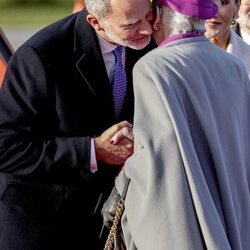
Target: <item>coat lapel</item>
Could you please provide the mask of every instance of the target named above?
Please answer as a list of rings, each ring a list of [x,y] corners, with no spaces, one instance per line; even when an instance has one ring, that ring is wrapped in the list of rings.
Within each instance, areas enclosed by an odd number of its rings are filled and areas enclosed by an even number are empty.
[[[114,114],[112,92],[105,65],[96,33],[86,20],[87,12],[88,11],[84,10],[78,15],[75,25],[74,40],[74,45],[76,65],[77,70],[80,74],[83,80],[83,83],[87,85],[94,97],[96,97],[96,105],[100,105],[100,112],[101,112],[112,119],[116,116]]]

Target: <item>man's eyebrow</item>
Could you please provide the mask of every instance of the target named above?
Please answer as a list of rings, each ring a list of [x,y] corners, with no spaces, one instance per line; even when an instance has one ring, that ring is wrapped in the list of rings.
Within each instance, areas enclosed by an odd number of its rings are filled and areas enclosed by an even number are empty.
[[[120,27],[127,27],[132,25],[138,22],[140,19],[137,19],[133,18],[129,20],[128,20],[125,22],[121,24],[120,23]],[[153,9],[153,6],[151,5],[146,15],[150,13]]]

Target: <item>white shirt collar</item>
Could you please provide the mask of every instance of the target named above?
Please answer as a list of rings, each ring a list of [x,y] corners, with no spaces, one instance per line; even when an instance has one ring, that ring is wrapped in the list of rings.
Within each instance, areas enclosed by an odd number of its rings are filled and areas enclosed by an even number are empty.
[[[97,35],[99,42],[101,48],[102,54],[106,54],[112,52],[117,46],[118,45],[114,45],[108,42],[104,39],[97,33]]]
[[[242,38],[246,43],[250,45],[250,35],[246,33],[246,32],[241,29],[240,31],[241,33]]]

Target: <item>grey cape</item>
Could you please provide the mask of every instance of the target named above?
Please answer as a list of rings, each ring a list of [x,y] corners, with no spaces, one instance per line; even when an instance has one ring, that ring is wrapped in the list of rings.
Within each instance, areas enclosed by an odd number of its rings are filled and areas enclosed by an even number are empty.
[[[116,187],[121,194],[126,178],[131,178],[125,202],[125,209],[122,219],[122,226],[128,249],[157,250],[200,250],[204,249],[217,250],[246,250],[250,249],[250,133],[250,83],[245,69],[241,61],[234,56],[227,53],[202,37],[177,40],[150,52],[137,63],[134,70],[135,113],[134,122],[135,144],[135,153],[127,161],[124,168],[116,179]]]

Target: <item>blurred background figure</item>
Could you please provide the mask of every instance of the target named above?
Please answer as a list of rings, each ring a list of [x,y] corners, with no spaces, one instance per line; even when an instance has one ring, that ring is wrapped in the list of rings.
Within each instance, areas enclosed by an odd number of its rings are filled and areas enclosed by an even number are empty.
[[[206,35],[210,40],[212,42],[220,47],[229,53],[241,58],[247,70],[249,78],[250,76],[250,49],[249,45],[242,40],[233,30],[231,27],[231,25],[236,23],[236,19],[237,19],[239,15],[239,11],[240,1],[238,0],[219,0],[215,2],[217,2],[219,7],[217,14],[211,19],[207,20],[205,24],[206,30]]]
[[[239,13],[239,17],[236,24],[234,28],[236,33],[240,36],[241,36],[244,41],[248,44],[250,44],[250,0],[242,0],[240,6]]]
[[[85,6],[84,1],[82,0],[75,0],[73,6],[73,11],[71,12],[75,13],[82,10]]]

